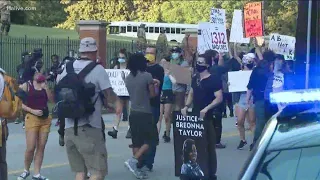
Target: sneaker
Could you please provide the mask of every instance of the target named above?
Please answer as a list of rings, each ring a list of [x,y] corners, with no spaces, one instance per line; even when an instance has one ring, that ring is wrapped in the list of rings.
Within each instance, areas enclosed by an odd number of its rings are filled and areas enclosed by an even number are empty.
[[[234,117],[234,113],[232,111],[230,114],[230,117]]]
[[[31,173],[25,170],[17,179],[18,180],[25,180],[30,174]]]
[[[131,139],[132,135],[131,137],[131,132],[130,128],[127,132],[126,137],[127,139]]]
[[[63,136],[59,135],[59,144],[60,146],[64,146],[65,145],[64,138]]]
[[[225,114],[224,113],[223,118],[227,118],[227,115]]]
[[[243,148],[247,143],[246,141],[241,140],[237,148],[237,149],[242,150]]]
[[[40,175],[41,176],[36,176],[38,177],[34,176],[33,175],[32,180],[49,180],[49,179],[45,177]]]
[[[220,143],[219,143],[217,144],[216,145],[217,150],[218,149],[222,149],[226,148],[226,145],[224,145]]]
[[[24,122],[22,128],[25,129],[25,124]]]
[[[237,121],[235,125],[236,126],[238,126]]]
[[[88,171],[87,175],[87,179],[90,179],[91,175]]]
[[[137,159],[133,158],[131,158],[126,161],[125,162],[125,166],[132,172],[137,169],[137,163],[138,163]]]
[[[167,135],[164,139],[165,144],[166,143],[169,143],[171,140],[172,139],[168,136]]]
[[[147,179],[148,177],[147,173],[146,172],[146,171],[141,170],[143,169],[138,169],[138,167],[134,173],[134,175],[135,175],[137,179]]]
[[[112,131],[108,131],[108,135],[115,139],[117,139],[117,135],[118,131],[116,130],[115,130],[114,126]]]

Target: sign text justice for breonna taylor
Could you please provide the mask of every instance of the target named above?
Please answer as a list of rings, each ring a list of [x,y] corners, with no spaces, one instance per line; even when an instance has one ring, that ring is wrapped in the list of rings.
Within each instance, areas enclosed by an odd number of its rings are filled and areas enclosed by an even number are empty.
[[[195,178],[201,180],[208,177],[208,156],[207,145],[208,147],[203,119],[199,119],[197,115],[188,114],[187,116],[183,116],[180,112],[176,111],[173,114],[173,125],[174,141],[175,163],[175,176],[186,177],[194,179]]]

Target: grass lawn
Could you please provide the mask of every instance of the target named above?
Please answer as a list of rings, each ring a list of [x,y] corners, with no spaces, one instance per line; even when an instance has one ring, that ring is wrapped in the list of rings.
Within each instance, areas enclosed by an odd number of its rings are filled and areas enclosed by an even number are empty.
[[[47,36],[50,38],[66,39],[68,38],[77,40],[80,38],[79,37],[78,33],[74,30],[69,30],[54,28],[40,27],[36,26],[18,25],[13,24],[11,27],[9,35],[12,37],[25,37],[25,35],[29,38],[46,38]],[[136,39],[137,38],[124,37],[126,38],[113,35],[107,35],[107,40],[126,41],[131,41]]]

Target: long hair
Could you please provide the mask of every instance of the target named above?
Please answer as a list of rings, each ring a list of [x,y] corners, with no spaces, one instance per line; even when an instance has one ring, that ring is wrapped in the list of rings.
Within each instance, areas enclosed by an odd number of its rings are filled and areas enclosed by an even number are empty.
[[[132,55],[131,55],[128,60],[127,67],[127,69],[129,69],[131,74],[135,77],[137,75],[138,71],[143,72],[145,72],[147,67],[147,61],[143,54],[141,53],[136,53]]]
[[[195,146],[195,141],[191,139],[186,139],[184,142],[182,151],[183,155],[182,154],[183,161],[184,163],[188,163],[190,161],[189,156],[189,155],[192,151],[192,148],[194,144]]]

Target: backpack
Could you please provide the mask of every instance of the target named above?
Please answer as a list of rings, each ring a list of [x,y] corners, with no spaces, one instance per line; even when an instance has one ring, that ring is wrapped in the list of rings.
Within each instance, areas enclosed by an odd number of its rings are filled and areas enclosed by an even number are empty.
[[[0,117],[5,119],[12,120],[16,119],[19,115],[22,109],[22,101],[17,95],[16,97],[16,92],[17,92],[19,88],[17,84],[15,79],[9,76],[3,72],[0,72],[0,75],[2,75],[4,80],[4,86],[2,98],[0,102]]]
[[[73,65],[74,62],[68,62],[66,65],[66,72],[67,72],[66,76],[61,79],[57,84],[54,91],[55,92],[56,102],[57,102],[53,110],[53,113],[56,114],[59,119],[63,119],[68,118],[74,120],[74,131],[77,136],[77,130],[78,122],[79,118],[87,117],[91,115],[95,110],[94,106],[98,98],[94,102],[90,99],[96,94],[95,91],[96,86],[92,82],[86,83],[83,79],[94,69],[97,64],[96,62],[90,62],[85,68],[81,70],[79,74],[75,73]]]

